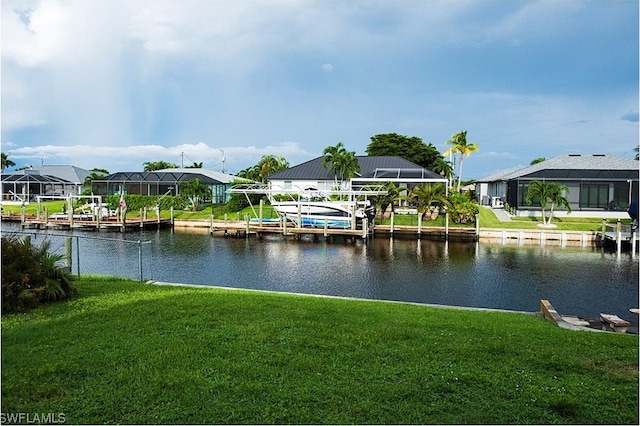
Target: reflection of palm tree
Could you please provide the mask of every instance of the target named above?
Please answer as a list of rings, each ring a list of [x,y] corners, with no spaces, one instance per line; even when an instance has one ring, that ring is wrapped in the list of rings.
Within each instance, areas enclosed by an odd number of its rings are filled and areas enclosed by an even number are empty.
[[[530,183],[528,189],[525,199],[526,203],[530,205],[537,200],[541,208],[543,223],[546,225],[551,223],[553,212],[555,207],[565,207],[570,213],[571,211],[570,203],[564,195],[568,191],[568,187],[555,182],[548,182],[535,180]],[[550,213],[548,221],[546,217],[546,207],[550,204]]]
[[[1,170],[3,173],[5,169],[9,167],[15,166],[15,163],[11,160],[8,159],[8,155],[6,153],[2,153],[0,154],[1,158]]]
[[[473,152],[478,151],[479,147],[476,143],[467,142],[466,136],[468,131],[463,131],[453,135],[451,140],[447,141],[446,144],[453,146],[444,153],[447,155],[450,153],[460,153],[459,160],[459,165],[458,178],[457,189],[459,192],[462,179],[462,172],[463,160],[465,156],[469,156]]]
[[[447,204],[446,192],[443,184],[439,183],[432,184],[428,183],[424,183],[414,187],[409,196],[417,199],[418,211],[429,220],[431,217],[431,208],[434,204],[437,206],[446,206]]]

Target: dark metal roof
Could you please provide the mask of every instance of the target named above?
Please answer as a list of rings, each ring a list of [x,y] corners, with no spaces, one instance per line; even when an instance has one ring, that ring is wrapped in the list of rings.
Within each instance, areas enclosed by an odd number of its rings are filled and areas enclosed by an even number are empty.
[[[364,178],[377,178],[381,180],[385,180],[385,178],[408,178],[445,179],[441,176],[421,167],[416,164],[398,156],[355,156],[360,166],[360,173],[353,179]],[[322,157],[319,157],[293,167],[276,173],[268,177],[269,180],[330,180],[334,179],[333,172],[322,166]]]
[[[99,179],[95,179],[93,183],[104,182],[136,182],[173,183],[191,180],[197,178],[202,182],[209,185],[219,185],[228,183],[230,175],[214,174],[209,171],[197,169],[190,169],[186,171],[183,169],[175,169],[175,171],[130,172],[119,172],[110,174]],[[225,181],[217,179],[219,177]]]

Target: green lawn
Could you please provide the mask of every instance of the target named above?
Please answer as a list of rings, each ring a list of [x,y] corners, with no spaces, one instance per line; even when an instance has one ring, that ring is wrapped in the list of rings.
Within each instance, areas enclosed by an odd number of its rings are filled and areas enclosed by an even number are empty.
[[[530,315],[439,309],[420,306],[227,290],[161,287],[114,279],[89,277],[78,281],[79,295],[70,301],[52,304],[28,313],[2,316],[2,413],[64,413],[67,423],[145,423],[270,424],[275,423],[336,424],[513,423],[638,424],[638,336],[568,331]]]

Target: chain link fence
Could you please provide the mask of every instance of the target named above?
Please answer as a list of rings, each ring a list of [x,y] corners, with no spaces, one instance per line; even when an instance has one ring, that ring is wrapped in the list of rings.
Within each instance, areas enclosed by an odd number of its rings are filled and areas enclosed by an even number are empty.
[[[2,238],[14,235],[19,238],[30,238],[32,246],[39,247],[46,242],[50,242],[49,252],[64,256],[64,265],[70,268],[71,273],[79,276],[86,275],[107,275],[133,279],[142,281],[151,279],[151,262],[152,256],[151,241],[129,240],[122,238],[108,238],[79,235],[62,234],[46,232],[12,231],[7,232],[1,231]]]

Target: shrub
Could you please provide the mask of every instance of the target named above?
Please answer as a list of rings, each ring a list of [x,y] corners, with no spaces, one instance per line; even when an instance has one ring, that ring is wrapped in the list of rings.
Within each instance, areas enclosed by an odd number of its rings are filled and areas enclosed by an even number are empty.
[[[72,275],[59,264],[64,257],[58,254],[49,253],[50,242],[45,241],[39,248],[32,246],[29,239],[20,239],[15,235],[1,238],[2,260],[2,313],[20,311],[33,308],[44,302],[65,299],[76,293],[76,288],[72,281]]]
[[[448,196],[449,203],[448,210],[450,216],[454,223],[461,224],[472,223],[479,212],[478,205],[472,201],[468,192],[463,193],[453,192]]]

